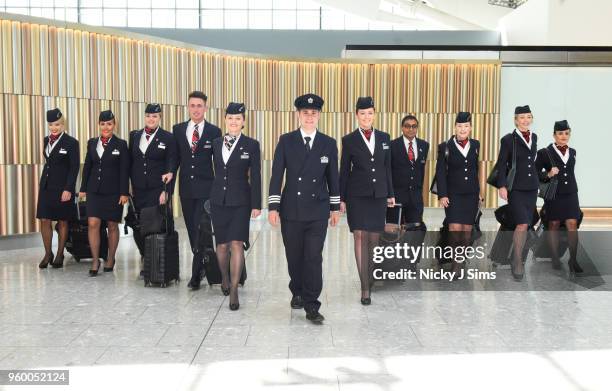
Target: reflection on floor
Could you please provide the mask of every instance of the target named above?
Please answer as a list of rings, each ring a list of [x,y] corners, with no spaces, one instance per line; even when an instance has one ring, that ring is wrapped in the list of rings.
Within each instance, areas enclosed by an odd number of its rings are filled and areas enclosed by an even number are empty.
[[[322,327],[309,324],[301,310],[290,310],[286,261],[279,230],[270,228],[261,219],[253,224],[252,247],[247,256],[248,281],[240,291],[241,310],[233,313],[217,285],[193,292],[186,287],[191,262],[184,229],[180,229],[182,283],[165,288],[144,288],[138,277],[138,253],[129,236],[121,239],[116,270],[93,278],[86,277],[90,263],[68,260],[63,270],[38,270],[41,248],[3,250],[0,254],[0,369],[35,368],[70,368],[70,389],[251,390],[256,389],[413,390],[611,390],[612,384],[608,366],[612,359],[612,295],[609,275],[603,275],[604,285],[589,290],[576,283],[573,291],[567,288],[566,267],[558,273],[559,290],[521,290],[485,291],[447,288],[456,283],[440,282],[437,289],[418,291],[378,285],[372,295],[373,304],[366,308],[359,303],[359,285],[352,253],[352,240],[345,223],[329,231],[325,253],[323,303],[321,311],[327,318]],[[528,262],[525,282],[508,284],[536,284],[543,265]],[[440,225],[441,216],[429,210],[430,229]],[[495,222],[488,214],[483,220],[483,229],[495,229]],[[498,274],[508,277],[511,271],[501,268]],[[597,227],[611,227],[598,220]],[[583,229],[590,229],[586,220]]]

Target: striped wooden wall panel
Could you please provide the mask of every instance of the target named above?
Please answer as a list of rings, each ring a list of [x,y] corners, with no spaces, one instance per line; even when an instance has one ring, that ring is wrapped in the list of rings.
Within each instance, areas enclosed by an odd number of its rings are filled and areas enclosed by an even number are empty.
[[[268,183],[271,160],[278,135],[298,127],[293,104],[294,97],[307,92],[317,93],[325,99],[320,129],[338,140],[356,126],[353,110],[356,97],[366,95],[373,95],[377,108],[376,126],[396,137],[400,135],[400,119],[408,113],[416,114],[421,123],[419,135],[433,145],[427,167],[429,184],[436,156],[435,145],[451,136],[455,112],[464,110],[474,112],[474,137],[482,141],[482,170],[489,170],[498,150],[499,130],[500,65],[496,63],[405,63],[401,64],[297,61],[237,56],[171,46],[157,42],[131,38],[119,30],[110,34],[88,31],[86,26],[70,28],[0,19],[0,134],[0,235],[29,232],[38,229],[34,218],[38,178],[42,162],[42,139],[46,133],[45,110],[60,106],[66,117],[68,132],[81,140],[81,151],[84,156],[85,141],[97,134],[97,118],[99,111],[110,108],[116,113],[119,137],[126,138],[130,130],[141,128],[144,108],[147,102],[160,102],[163,107],[162,126],[167,129],[187,118],[186,106],[188,92],[198,89],[208,94],[210,109],[207,119],[222,126],[223,110],[229,101],[244,101],[248,108],[246,133],[260,140],[263,150],[264,185]],[[497,199],[489,187],[488,206],[496,206]],[[435,206],[435,199],[425,192],[427,206]]]

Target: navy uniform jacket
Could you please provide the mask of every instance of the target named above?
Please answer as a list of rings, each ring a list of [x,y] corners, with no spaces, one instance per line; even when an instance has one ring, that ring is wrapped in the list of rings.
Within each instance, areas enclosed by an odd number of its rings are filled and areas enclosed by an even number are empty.
[[[512,167],[512,160],[513,138],[516,149],[516,172],[513,184],[512,190],[529,191],[539,189],[539,178],[535,162],[537,154],[537,135],[531,132],[531,148],[528,147],[522,136],[517,134],[513,131],[501,138],[501,144],[497,162],[499,168],[497,184],[499,188],[503,187],[507,187],[507,171]]]
[[[131,166],[130,175],[132,187],[139,190],[156,189],[164,186],[161,178],[165,173],[174,172],[176,165],[177,153],[175,140],[172,134],[164,130],[160,127],[156,132],[144,155],[138,146],[142,137],[146,137],[143,129],[130,132],[128,145],[131,159]],[[174,178],[168,185],[168,192],[172,193],[174,186]]]
[[[425,169],[429,148],[429,143],[423,139],[416,138],[417,150],[417,159],[412,163],[408,158],[408,153],[404,141],[403,135],[391,141],[391,155],[392,177],[396,202],[403,203],[408,201],[410,192],[416,190],[422,191],[425,173]]]
[[[90,139],[87,144],[87,152],[83,169],[80,191],[102,194],[117,194],[129,196],[129,173],[130,161],[128,147],[126,141],[113,135],[105,148],[101,158],[98,155],[96,150],[99,138],[97,137]]]
[[[436,167],[436,177],[438,198],[447,197],[453,194],[471,194],[480,192],[478,172],[479,168],[479,154],[480,144],[478,140],[473,139],[469,139],[470,148],[465,158],[455,143],[454,136],[448,141],[438,145],[438,153]],[[448,157],[445,158],[445,151],[448,144]]]
[[[269,188],[269,211],[279,211],[282,218],[287,220],[310,221],[328,219],[330,211],[338,211],[340,207],[340,201],[338,175],[338,154],[336,140],[318,131],[313,141],[311,151],[307,153],[300,130],[298,129],[289,133],[281,135],[275,151]],[[281,188],[285,172],[286,176],[285,184],[281,194]]]
[[[225,148],[223,136],[213,141],[213,150],[215,175],[210,196],[211,202],[219,205],[234,206],[240,206],[249,205],[251,209],[261,209],[261,159],[260,146],[259,141],[242,134],[236,142],[234,149],[226,164],[222,156],[222,148]]]
[[[547,173],[552,169],[552,165],[549,156],[553,159],[555,166],[559,169],[559,173],[557,175],[558,181],[556,194],[571,194],[579,192],[574,172],[576,160],[576,150],[569,147],[565,154],[569,153],[569,158],[566,164],[563,161],[556,151],[552,143],[546,148],[539,150],[537,154],[536,166],[542,180],[547,181]]]
[[[44,138],[44,143],[43,154],[45,159],[45,163],[39,185],[40,189],[57,190],[62,190],[74,193],[75,191],[76,180],[80,167],[80,159],[79,144],[76,139],[65,133],[57,140],[49,156],[46,155],[46,150],[48,143],[48,136]]]
[[[359,128],[342,138],[342,150],[340,168],[340,195],[343,202],[352,197],[362,197],[387,198],[394,197],[391,168],[390,137],[387,133],[374,129],[375,145],[373,156],[361,136]]]
[[[179,193],[180,197],[192,199],[208,199],[214,178],[212,158],[212,141],[221,136],[221,130],[216,126],[206,121],[203,131],[200,131],[200,138],[194,153],[192,153],[191,146],[191,142],[187,140],[186,132],[189,121],[173,125],[173,132],[176,142],[178,152],[178,157],[177,162],[180,167],[179,174]]]

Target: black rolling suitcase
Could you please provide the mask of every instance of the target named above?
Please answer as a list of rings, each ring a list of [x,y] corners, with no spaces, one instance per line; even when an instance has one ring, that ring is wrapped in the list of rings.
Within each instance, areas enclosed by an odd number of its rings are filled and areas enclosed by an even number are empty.
[[[209,285],[217,284],[221,284],[222,278],[215,250],[216,246],[214,239],[214,233],[212,227],[212,223],[210,211],[210,202],[206,201],[198,229],[198,241],[196,245],[197,253],[193,256],[198,258],[203,264],[207,281]],[[239,284],[244,286],[247,276],[246,265],[244,263]],[[249,247],[249,243],[245,241],[244,246],[246,252]]]
[[[546,215],[546,211],[543,206],[540,211],[540,224],[536,231],[538,238],[538,242],[534,250],[534,258],[551,258],[552,256],[549,243],[546,236],[551,232],[548,228],[548,223]],[[565,221],[561,221],[558,234],[558,245],[557,254],[561,259],[569,248],[568,245],[567,228],[565,225]],[[584,215],[582,211],[578,220],[578,229],[582,221]]]
[[[72,255],[76,262],[80,262],[81,259],[92,259],[91,249],[89,245],[88,232],[88,225],[86,209],[86,202],[77,202],[77,219],[69,222],[68,235],[67,241],[65,247],[68,252]],[[100,245],[99,256],[101,260],[106,260],[108,255],[108,237],[106,229],[106,222],[102,221],[100,229]]]
[[[171,218],[170,209],[166,203],[163,209],[165,215],[159,217],[164,220],[165,232],[147,234],[144,239],[144,285],[159,284],[160,287],[166,287],[170,281],[180,281],[179,260],[179,239],[178,234],[174,229],[170,230],[169,221]]]

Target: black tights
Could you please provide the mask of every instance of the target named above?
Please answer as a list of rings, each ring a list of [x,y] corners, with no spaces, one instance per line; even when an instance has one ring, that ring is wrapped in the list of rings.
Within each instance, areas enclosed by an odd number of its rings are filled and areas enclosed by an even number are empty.
[[[41,234],[46,255],[50,256],[52,252],[52,240],[53,234],[52,221],[48,219],[41,219]],[[68,236],[68,221],[58,221],[58,228],[59,233],[58,238],[58,244],[57,255],[63,255],[66,241]]]
[[[570,262],[576,262],[578,239],[578,233],[577,228],[578,224],[576,219],[569,219],[564,221],[567,230],[568,240],[568,244],[570,255]],[[558,220],[548,222],[548,240],[553,262],[559,262],[559,256],[558,252],[559,242],[559,235],[560,221]]]
[[[353,230],[354,240],[354,248],[356,263],[361,285],[361,294],[362,298],[368,298],[370,295],[370,285],[372,280],[373,264],[373,255],[374,249],[379,243],[380,233],[361,230]]]
[[[461,247],[466,247],[470,245],[472,232],[472,225],[467,224],[463,224],[451,223],[448,228],[449,230],[449,246],[454,248]],[[458,262],[453,259],[452,269],[453,273],[459,271],[463,266],[464,262]]]
[[[231,241],[228,243],[218,244],[216,249],[219,267],[222,277],[222,287],[226,289],[229,285],[230,291],[230,303],[234,304],[238,303],[238,285],[242,274],[242,270],[244,263],[244,242],[240,241]]]
[[[97,270],[99,266],[100,240],[100,235],[101,219],[94,217],[88,217],[88,237],[93,260],[92,269]],[[117,222],[107,221],[108,239],[108,256],[106,262],[107,267],[112,267],[115,262],[115,256],[119,240],[119,231]]]

